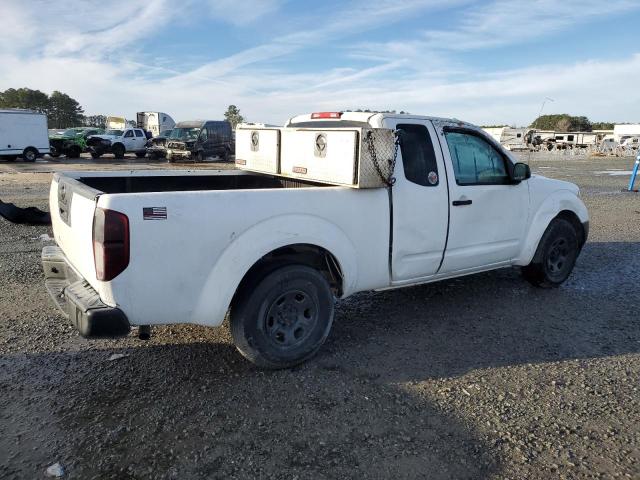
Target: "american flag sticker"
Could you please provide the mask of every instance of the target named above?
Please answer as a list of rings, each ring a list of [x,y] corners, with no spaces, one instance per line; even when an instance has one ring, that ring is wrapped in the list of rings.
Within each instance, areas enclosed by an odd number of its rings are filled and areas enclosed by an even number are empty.
[[[143,207],[143,220],[167,220],[167,207]]]

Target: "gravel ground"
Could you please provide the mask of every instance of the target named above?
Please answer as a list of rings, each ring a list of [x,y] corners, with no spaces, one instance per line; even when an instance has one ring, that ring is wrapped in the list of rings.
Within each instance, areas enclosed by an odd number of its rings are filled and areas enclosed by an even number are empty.
[[[59,461],[69,479],[284,478],[288,479],[361,478],[640,478],[640,306],[640,196],[622,192],[634,159],[533,156],[529,159],[534,172],[579,183],[591,216],[591,234],[570,280],[560,290],[538,290],[522,281],[517,270],[504,270],[435,284],[381,293],[360,293],[338,304],[333,332],[317,357],[292,371],[265,372],[252,367],[233,348],[228,328],[210,329],[186,326],[155,328],[151,341],[143,342],[133,337],[104,341],[84,341],[58,314],[45,292],[38,257],[51,229],[16,225],[0,220],[0,478],[43,478],[47,467]],[[51,170],[96,168],[94,161],[74,161],[0,164],[0,199],[45,208]],[[136,161],[112,163],[101,159],[99,168],[164,168],[166,164],[146,164]]]

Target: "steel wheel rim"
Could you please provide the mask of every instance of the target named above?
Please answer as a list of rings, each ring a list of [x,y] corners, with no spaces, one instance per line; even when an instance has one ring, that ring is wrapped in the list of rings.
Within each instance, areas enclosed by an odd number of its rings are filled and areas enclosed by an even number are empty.
[[[295,348],[303,344],[312,334],[318,322],[319,305],[315,297],[300,289],[293,289],[278,295],[266,310],[263,324],[266,335],[270,342],[279,349],[287,350]]]
[[[35,153],[32,151],[28,151],[26,154],[26,159],[30,161],[35,160]]]
[[[569,242],[563,237],[562,237],[555,240],[550,247],[547,259],[547,267],[550,273],[556,275],[562,272],[566,267],[568,263],[570,252]]]

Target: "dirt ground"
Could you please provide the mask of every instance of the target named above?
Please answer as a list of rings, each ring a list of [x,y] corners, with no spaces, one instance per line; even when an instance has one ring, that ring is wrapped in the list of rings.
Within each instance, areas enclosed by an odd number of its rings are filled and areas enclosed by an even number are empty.
[[[539,290],[524,282],[515,268],[445,282],[382,293],[361,293],[339,303],[331,336],[317,357],[294,370],[263,372],[245,361],[233,347],[228,330],[177,326],[155,328],[151,340],[144,343],[133,336],[118,340],[88,341],[80,338],[57,312],[44,289],[38,256],[52,234],[49,227],[16,226],[0,218],[0,479],[42,479],[48,466],[59,461],[69,479],[108,479],[279,478],[287,479],[404,478],[450,479],[479,478],[545,479],[554,478],[640,478],[640,194],[624,193],[633,158],[542,157],[534,154],[530,159],[533,172],[578,183],[591,215],[591,233],[573,274],[561,289]],[[147,164],[136,160],[114,163],[84,159],[28,164],[0,162],[0,199],[26,206],[47,207],[47,192],[52,170],[87,168],[165,168],[167,164]],[[213,162],[197,168],[218,168]]]

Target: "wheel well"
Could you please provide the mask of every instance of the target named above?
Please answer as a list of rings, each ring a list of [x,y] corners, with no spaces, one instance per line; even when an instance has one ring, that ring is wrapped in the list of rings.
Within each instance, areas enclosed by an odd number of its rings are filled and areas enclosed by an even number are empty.
[[[276,269],[287,265],[296,264],[305,265],[315,269],[325,277],[335,295],[341,297],[343,290],[343,274],[339,263],[334,255],[322,247],[310,244],[294,244],[279,248],[263,256],[246,272],[235,293],[233,303],[240,293],[252,288],[250,284],[254,284]]]
[[[586,240],[586,234],[584,226],[577,215],[573,211],[567,210],[563,210],[554,218],[560,218],[565,220],[572,224],[579,238],[579,242],[580,248],[585,244]]]

